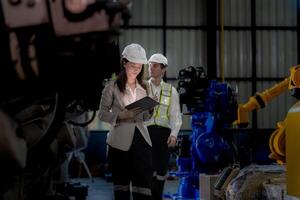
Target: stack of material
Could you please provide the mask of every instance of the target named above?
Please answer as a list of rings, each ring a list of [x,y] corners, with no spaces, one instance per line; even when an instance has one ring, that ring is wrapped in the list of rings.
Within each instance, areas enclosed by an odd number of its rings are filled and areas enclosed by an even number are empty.
[[[263,193],[264,191],[264,197],[265,195],[267,199],[277,200],[275,199],[286,199],[286,182],[285,177],[279,177],[281,178],[276,178],[265,183],[263,183],[263,189],[264,187]]]
[[[199,187],[200,199],[203,200],[213,200],[217,199],[214,194],[214,186],[216,181],[219,176],[219,174],[212,175],[206,174],[200,174],[199,177]]]
[[[237,200],[260,199],[265,199],[280,200],[285,199],[286,195],[285,167],[281,165],[250,165],[250,166],[243,168],[240,172],[229,184],[226,191],[226,200]]]

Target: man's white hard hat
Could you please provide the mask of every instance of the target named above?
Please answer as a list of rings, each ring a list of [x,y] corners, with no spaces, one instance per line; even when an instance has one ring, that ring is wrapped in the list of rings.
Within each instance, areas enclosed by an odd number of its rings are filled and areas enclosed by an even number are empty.
[[[147,64],[147,60],[146,53],[144,49],[141,45],[134,43],[131,44],[126,46],[123,51],[122,54],[123,58],[125,58],[129,61],[134,63],[143,64]]]
[[[163,55],[159,53],[155,53],[157,54],[153,54],[150,58],[148,62],[153,62],[162,64],[166,66],[168,65],[168,61],[166,57]]]

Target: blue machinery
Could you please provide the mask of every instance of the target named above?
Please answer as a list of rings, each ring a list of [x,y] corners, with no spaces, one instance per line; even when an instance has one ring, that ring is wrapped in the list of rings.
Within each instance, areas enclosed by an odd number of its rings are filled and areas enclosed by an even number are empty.
[[[233,157],[234,153],[229,143],[224,138],[224,130],[230,127],[236,117],[235,115],[237,107],[235,97],[227,83],[218,83],[214,80],[208,80],[202,68],[187,67],[179,72],[179,79],[178,88],[181,103],[186,105],[192,117],[192,135],[188,138],[181,138],[179,145],[179,154],[177,159],[178,171],[171,174],[180,177],[180,181],[177,193],[166,197],[175,200],[180,200],[199,199],[199,173],[214,173],[227,166],[228,164],[233,163]]]

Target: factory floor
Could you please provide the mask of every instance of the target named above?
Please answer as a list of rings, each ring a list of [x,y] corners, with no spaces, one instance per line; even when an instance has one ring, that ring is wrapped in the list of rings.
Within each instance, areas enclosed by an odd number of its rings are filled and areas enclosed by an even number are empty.
[[[111,182],[107,182],[105,179],[101,178],[93,178],[93,181],[87,178],[82,178],[78,179],[73,179],[73,181],[82,183],[83,184],[87,184],[89,188],[88,191],[88,195],[86,199],[87,200],[100,200],[98,199],[105,200],[113,200],[113,195],[112,184]],[[164,192],[165,196],[167,196],[171,194],[175,194],[177,192],[178,184],[178,179],[174,178],[174,179],[166,181]],[[171,198],[165,198],[166,200]]]

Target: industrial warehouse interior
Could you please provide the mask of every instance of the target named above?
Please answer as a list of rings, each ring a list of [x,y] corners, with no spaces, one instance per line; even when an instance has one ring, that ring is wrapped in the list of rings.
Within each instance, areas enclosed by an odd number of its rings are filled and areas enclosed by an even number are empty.
[[[0,200],[206,200],[300,200],[300,161],[299,157],[300,137],[300,56],[300,0],[42,0],[1,0],[0,8]]]

